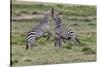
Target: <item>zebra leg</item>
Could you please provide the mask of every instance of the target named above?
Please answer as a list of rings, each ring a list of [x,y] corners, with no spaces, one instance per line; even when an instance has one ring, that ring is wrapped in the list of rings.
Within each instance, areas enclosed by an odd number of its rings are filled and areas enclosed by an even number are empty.
[[[58,47],[59,45],[59,39],[57,35],[55,38],[55,47]]]
[[[27,44],[26,49],[31,48],[32,48],[33,45],[35,45],[35,39],[37,38],[33,37],[27,42]]]
[[[71,40],[74,41],[74,42],[78,47],[80,44],[80,43],[79,39],[77,39],[76,37]]]
[[[48,31],[47,34],[47,39],[48,41],[51,36],[52,35],[50,31]]]
[[[68,40],[67,41],[68,45],[73,46],[74,45],[74,41],[70,39]]]
[[[61,43],[62,41],[60,36],[58,34],[55,38],[55,47],[61,47]]]
[[[26,50],[28,50],[28,43],[26,43]]]
[[[51,36],[51,32],[48,32],[44,34],[43,36],[45,39],[46,37],[48,41]]]
[[[57,47],[58,43],[58,39],[59,38],[55,37],[55,47]]]
[[[75,39],[78,43],[80,46],[80,42],[79,39],[75,38]]]
[[[59,47],[61,47],[62,40],[60,36],[58,40],[59,42]]]
[[[45,34],[41,37],[46,38],[47,36],[47,34]]]
[[[66,42],[64,37],[63,39],[62,37],[63,42],[65,43]]]

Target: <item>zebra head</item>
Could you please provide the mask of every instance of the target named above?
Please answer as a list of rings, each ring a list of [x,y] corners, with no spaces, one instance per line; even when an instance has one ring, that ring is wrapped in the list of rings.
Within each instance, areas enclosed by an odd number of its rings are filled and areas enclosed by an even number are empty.
[[[44,15],[42,19],[41,23],[48,23],[48,19],[50,15],[51,17],[51,9],[47,11]]]
[[[54,15],[55,26],[58,27],[62,26],[61,25],[61,19],[58,15]]]

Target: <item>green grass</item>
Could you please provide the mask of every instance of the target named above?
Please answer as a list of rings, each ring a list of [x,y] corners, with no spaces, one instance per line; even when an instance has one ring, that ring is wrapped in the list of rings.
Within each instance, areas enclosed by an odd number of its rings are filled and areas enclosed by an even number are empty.
[[[95,50],[94,52],[91,48],[87,47],[85,47],[82,49],[82,53],[83,52],[86,54],[95,54]]]
[[[18,3],[14,3],[12,6],[13,10],[12,8],[12,13],[13,15],[17,13],[17,12],[21,13],[23,11],[27,13],[30,13],[35,12],[39,13],[43,12],[44,9],[46,11],[51,8],[53,7],[54,8],[58,11],[61,12],[59,13],[65,15],[70,16],[92,16],[96,15],[96,6],[91,6],[85,5],[87,6],[81,5],[76,5],[72,6],[74,5],[69,5],[57,4],[53,4],[53,5],[49,3],[48,2],[48,7],[47,4],[38,3],[34,4],[36,3],[31,3],[30,5],[30,2],[26,4],[22,3],[23,4]],[[42,8],[43,10],[41,10]]]
[[[82,5],[58,4],[53,4],[39,3],[21,2],[13,2],[12,11],[12,19],[11,26],[12,24],[11,31],[11,47],[12,51],[11,54],[12,56],[11,61],[12,66],[19,66],[34,65],[51,64],[68,63],[86,62],[89,62],[96,61],[96,6]],[[81,43],[81,46],[71,45],[70,44],[66,42],[65,45],[63,42],[62,44],[62,48],[58,48],[54,47],[54,41],[55,43],[54,36],[55,36],[54,31],[54,22],[50,17],[49,19],[51,28],[50,29],[53,35],[52,36],[50,39],[51,40],[46,40],[46,38],[43,38],[43,37],[36,41],[36,45],[38,46],[33,46],[33,48],[28,50],[25,50],[26,45],[25,40],[25,34],[34,27],[39,24],[39,22],[46,11],[53,7],[53,8],[57,9],[55,10],[58,12],[62,19],[62,23],[64,27],[70,27],[77,35]],[[24,17],[28,16],[27,17],[27,18]]]
[[[88,55],[84,54],[81,50],[83,48],[72,47],[74,48],[70,50],[65,48],[56,48],[52,45],[54,44],[49,44],[51,45],[39,46],[33,47],[33,49],[27,51],[26,49],[25,51],[25,46],[24,45],[22,46],[17,46],[19,45],[13,46],[12,54],[13,53],[12,61],[14,64],[13,63],[14,66],[25,65],[30,65],[45,64],[54,64],[59,63],[57,64],[62,63],[68,63],[77,62],[75,63],[80,62],[86,62],[95,61],[96,59],[94,58],[96,58],[95,54],[92,54]],[[19,62],[14,62],[17,60]],[[21,52],[18,52],[19,51]]]

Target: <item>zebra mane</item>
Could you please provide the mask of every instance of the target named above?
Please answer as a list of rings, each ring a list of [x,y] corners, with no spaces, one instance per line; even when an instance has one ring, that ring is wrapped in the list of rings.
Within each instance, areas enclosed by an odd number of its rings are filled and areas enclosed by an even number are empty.
[[[55,23],[56,25],[61,26],[61,18],[58,16],[56,16],[55,19],[56,22]]]

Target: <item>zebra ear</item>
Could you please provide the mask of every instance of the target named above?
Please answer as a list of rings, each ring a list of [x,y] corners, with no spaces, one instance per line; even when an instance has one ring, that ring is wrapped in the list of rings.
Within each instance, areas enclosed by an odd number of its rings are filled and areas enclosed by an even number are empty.
[[[54,13],[54,9],[52,7],[51,9],[51,17],[53,17]]]
[[[54,8],[51,8],[51,16],[54,20],[58,15],[57,12],[54,11]]]

